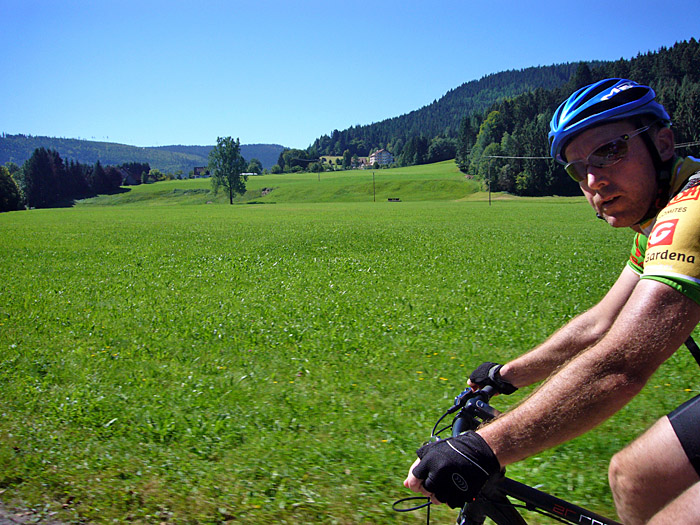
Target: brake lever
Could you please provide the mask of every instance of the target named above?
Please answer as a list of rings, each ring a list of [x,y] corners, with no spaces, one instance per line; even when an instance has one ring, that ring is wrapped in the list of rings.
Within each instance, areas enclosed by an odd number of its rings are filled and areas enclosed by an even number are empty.
[[[466,406],[470,407],[472,413],[482,419],[483,422],[489,421],[495,418],[501,414],[500,412],[481,399],[475,399],[471,398],[466,404]]]
[[[471,394],[475,392],[471,387],[466,387],[460,394],[455,397],[453,406],[447,410],[447,414],[451,414],[464,407],[469,399]]]

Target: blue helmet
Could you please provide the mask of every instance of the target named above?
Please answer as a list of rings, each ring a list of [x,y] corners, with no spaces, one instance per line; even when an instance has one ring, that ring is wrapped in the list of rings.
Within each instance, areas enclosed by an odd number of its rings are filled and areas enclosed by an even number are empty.
[[[558,107],[550,123],[549,143],[551,156],[559,163],[567,164],[562,152],[572,138],[582,132],[598,125],[642,115],[652,115],[668,124],[670,118],[664,107],[654,100],[655,92],[651,88],[626,79],[610,78],[592,84],[578,90]]]

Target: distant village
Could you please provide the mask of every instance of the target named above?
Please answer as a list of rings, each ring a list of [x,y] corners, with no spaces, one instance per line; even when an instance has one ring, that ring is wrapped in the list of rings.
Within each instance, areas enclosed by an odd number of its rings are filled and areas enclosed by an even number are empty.
[[[351,166],[352,169],[371,169],[377,166],[388,166],[396,162],[393,154],[385,149],[380,149],[370,154],[370,157],[354,157]],[[194,167],[191,178],[205,178],[210,177],[209,167]],[[332,157],[321,157],[322,162],[332,165]],[[245,176],[253,176],[258,175],[255,173],[241,173]],[[340,157],[336,159],[338,165]]]
[[[370,154],[370,157],[354,157],[351,167],[355,169],[371,169],[378,165],[379,166],[387,166],[393,164],[395,160],[392,153],[384,149],[380,149]]]

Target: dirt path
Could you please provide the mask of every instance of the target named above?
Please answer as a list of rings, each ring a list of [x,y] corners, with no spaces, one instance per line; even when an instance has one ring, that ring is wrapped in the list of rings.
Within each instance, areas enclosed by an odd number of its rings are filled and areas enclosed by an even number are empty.
[[[18,510],[8,506],[1,502],[0,503],[0,525],[36,524],[49,525],[66,525],[61,522],[53,520],[49,517],[45,517],[41,513],[31,510]]]

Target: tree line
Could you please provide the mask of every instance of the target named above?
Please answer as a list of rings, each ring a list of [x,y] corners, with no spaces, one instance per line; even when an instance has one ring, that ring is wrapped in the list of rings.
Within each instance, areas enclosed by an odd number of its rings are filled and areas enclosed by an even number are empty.
[[[121,166],[104,166],[98,161],[93,165],[84,164],[72,160],[64,161],[56,150],[43,148],[36,149],[31,156],[21,167],[11,161],[0,167],[0,211],[10,211],[26,208],[44,208],[71,205],[74,200],[118,192],[126,176],[132,176],[135,184],[158,178],[160,174],[151,169],[147,163],[127,163]]]
[[[366,157],[373,151],[383,148],[391,152],[398,166],[423,164],[454,158],[463,172],[490,185],[491,189],[525,196],[578,194],[578,188],[549,157],[547,138],[551,116],[559,103],[575,90],[594,81],[610,77],[628,78],[652,86],[673,119],[676,142],[682,145],[700,141],[700,45],[694,38],[627,60],[567,64],[499,73],[461,86],[430,105],[405,115],[367,126],[355,126],[320,137],[308,149],[282,149],[272,173],[327,170],[322,156],[338,156],[341,166],[348,169],[359,156]],[[33,207],[58,206],[78,199],[119,190],[125,170],[133,175],[134,183],[161,180],[169,176],[135,161],[115,167],[63,161],[56,150],[41,147],[20,167],[10,162],[0,169],[0,211],[24,206]],[[261,163],[254,158],[247,167],[248,172],[261,173]],[[687,154],[689,150],[681,149],[679,154]]]
[[[562,167],[549,159],[548,135],[550,119],[558,105],[577,89],[596,81],[611,77],[628,78],[653,87],[656,92],[658,101],[665,106],[673,121],[673,129],[677,144],[697,143],[700,138],[700,45],[695,39],[656,51],[638,55],[635,59],[605,62],[592,69],[586,64],[579,64],[576,73],[566,84],[553,90],[537,89],[514,98],[501,100],[493,105],[484,113],[465,116],[460,126],[456,161],[461,170],[481,180],[490,182],[492,189],[526,196],[578,194],[578,186],[565,175]],[[689,154],[687,150],[679,148],[679,155]]]
[[[31,157],[20,166],[13,162],[6,162],[4,166],[0,166],[0,212],[18,210],[28,208],[43,208],[69,206],[76,200],[93,197],[99,194],[109,194],[123,191],[121,186],[142,184],[187,177],[180,171],[174,174],[164,173],[145,162],[126,162],[116,166],[103,166],[99,160],[94,165],[77,162],[72,160],[64,161],[56,150],[41,147],[35,149]],[[241,173],[259,175],[264,171],[260,160],[254,158],[248,163],[241,157]],[[238,153],[240,157],[241,145],[238,141]]]
[[[94,165],[98,160],[104,165],[120,166],[131,162],[146,163],[164,173],[169,173],[177,177],[178,173],[189,174],[197,167],[207,166],[209,152],[213,146],[185,146],[179,145],[148,147],[139,147],[107,142],[17,134],[0,133],[0,165],[11,161],[21,166],[39,147],[58,151],[64,159],[72,159],[83,164]],[[275,163],[280,152],[285,148],[281,145],[269,144],[241,144],[241,151],[246,159],[258,158],[263,169],[270,169]]]

